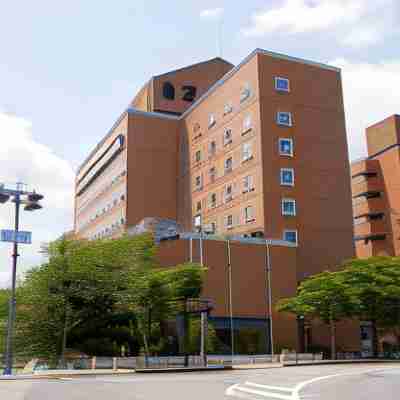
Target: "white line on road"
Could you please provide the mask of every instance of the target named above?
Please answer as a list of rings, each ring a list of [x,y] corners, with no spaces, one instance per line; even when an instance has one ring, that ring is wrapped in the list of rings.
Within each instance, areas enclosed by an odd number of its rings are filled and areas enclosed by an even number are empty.
[[[248,381],[244,384],[260,388],[272,390],[288,392],[292,393],[294,389],[295,388],[290,388],[278,386],[263,385],[261,384],[253,383]]]
[[[293,400],[293,393],[294,388],[291,389],[286,387],[269,386],[265,385],[258,384],[246,381],[244,385],[238,384],[232,385],[226,390],[225,394],[231,396],[236,396],[240,393],[246,393],[275,399],[286,400]],[[276,393],[280,391],[282,392],[291,393],[289,394]],[[253,389],[257,387],[259,389]]]
[[[355,375],[360,375],[377,371],[395,369],[392,365],[391,367],[374,368],[369,370],[353,372],[347,372],[324,376],[317,377],[309,380],[298,383],[295,387],[292,388],[279,386],[264,385],[247,381],[243,384],[236,384],[231,386],[226,390],[225,394],[229,396],[238,396],[242,393],[252,394],[260,396],[283,400],[300,400],[307,397],[313,397],[309,395],[300,396],[300,392],[307,386],[313,383],[333,378]]]
[[[341,373],[337,374],[330,375],[318,377],[305,381],[302,382],[296,385],[293,391],[292,398],[292,400],[301,400],[300,391],[304,389],[304,387],[305,387],[316,382],[333,378],[347,376],[356,375],[360,375],[377,371],[385,370],[390,369],[388,370],[393,369],[393,365],[392,367],[387,367],[377,368],[369,370],[354,372]]]

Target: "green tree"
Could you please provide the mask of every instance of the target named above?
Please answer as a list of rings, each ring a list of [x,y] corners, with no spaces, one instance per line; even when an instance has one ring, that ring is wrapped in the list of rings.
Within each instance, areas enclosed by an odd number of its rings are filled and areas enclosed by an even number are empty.
[[[352,317],[361,320],[369,321],[372,323],[373,335],[373,352],[376,357],[378,350],[378,328],[391,330],[398,333],[398,328],[400,325],[400,258],[396,257],[372,257],[367,259],[357,259],[351,260],[343,265],[344,269],[340,274],[354,303]]]
[[[331,355],[332,359],[336,359],[336,325],[339,320],[353,316],[355,311],[353,300],[348,290],[348,286],[346,285],[342,274],[333,272],[323,272],[308,279],[302,282],[299,287],[297,296],[289,299],[284,299],[279,302],[277,306],[277,310],[283,312],[289,312],[299,316],[319,319],[326,324],[330,326],[331,348]]]
[[[69,241],[62,238],[49,246],[49,260],[47,264],[34,268],[27,273],[25,280],[18,289],[18,324],[20,333],[18,347],[33,355],[63,355],[67,344],[68,335],[75,329],[90,321],[110,318],[116,311],[117,293],[126,286],[126,278],[151,267],[154,254],[154,244],[150,234],[133,237],[126,237],[116,240],[84,241]]]
[[[7,326],[8,312],[9,303],[10,295],[10,291],[6,289],[0,289],[0,354],[2,354],[5,350],[5,343]]]

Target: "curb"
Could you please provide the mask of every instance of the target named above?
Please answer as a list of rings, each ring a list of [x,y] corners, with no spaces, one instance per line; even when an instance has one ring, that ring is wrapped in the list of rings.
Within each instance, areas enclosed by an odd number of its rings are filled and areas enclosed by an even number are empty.
[[[135,372],[134,370],[130,370],[130,372],[102,372],[88,373],[60,374],[55,373],[46,375],[42,374],[28,375],[24,375],[4,376],[0,376],[0,381],[8,381],[31,380],[50,380],[55,379],[53,380],[68,378],[80,378],[98,376],[128,376],[134,374]]]
[[[283,363],[281,367],[296,367],[307,366],[320,365],[318,366],[324,365],[328,365],[351,364],[376,364],[380,363],[387,364],[399,364],[400,360],[387,360],[371,359],[367,359],[365,360],[333,360],[321,361],[311,362],[288,364]]]
[[[187,368],[183,367],[169,368],[147,368],[135,369],[136,374],[137,373],[175,373],[180,372],[178,373],[193,372],[211,372],[209,371],[216,372],[220,371],[233,370],[232,366],[218,366],[216,367],[191,367]]]

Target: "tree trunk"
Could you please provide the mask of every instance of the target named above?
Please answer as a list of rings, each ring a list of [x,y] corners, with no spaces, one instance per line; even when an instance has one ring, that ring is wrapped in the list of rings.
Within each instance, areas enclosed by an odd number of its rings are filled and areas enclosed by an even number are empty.
[[[65,309],[64,318],[63,335],[62,339],[61,356],[61,360],[62,368],[65,368],[66,366],[65,356],[67,345],[68,322],[68,304],[66,304]]]
[[[152,317],[152,311],[150,307],[149,306],[148,311],[147,332],[147,334],[149,342],[151,341],[151,333]]]
[[[331,344],[331,359],[334,360],[336,359],[336,323],[332,318],[330,321],[330,326]]]
[[[378,334],[376,322],[377,321],[373,320],[371,321],[372,327],[372,343],[373,356],[375,359],[378,355]]]

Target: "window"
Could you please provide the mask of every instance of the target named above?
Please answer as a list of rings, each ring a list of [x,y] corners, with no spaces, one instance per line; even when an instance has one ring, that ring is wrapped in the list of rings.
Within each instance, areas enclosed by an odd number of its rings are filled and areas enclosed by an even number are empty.
[[[253,176],[249,175],[243,178],[243,193],[246,193],[254,190],[253,181]]]
[[[213,141],[209,143],[208,150],[210,156],[211,156],[215,155],[216,151],[216,143],[217,142]]]
[[[214,208],[216,207],[217,199],[216,195],[217,194],[214,193],[210,194],[209,200],[209,204],[210,208]]]
[[[282,199],[282,215],[287,216],[295,216],[296,214],[296,203],[294,199]]]
[[[247,206],[244,210],[244,214],[246,223],[254,221],[253,207],[251,206]]]
[[[251,115],[247,115],[244,119],[243,122],[242,131],[242,135],[243,135],[248,132],[252,129],[252,120]]]
[[[278,91],[284,92],[288,92],[290,91],[289,80],[286,78],[279,77],[275,77],[275,90]]]
[[[216,178],[216,169],[215,167],[211,167],[209,171],[209,175],[211,183],[212,182],[214,182]]]
[[[201,150],[197,150],[195,154],[195,160],[196,162],[200,162],[201,160]]]
[[[279,154],[283,156],[288,156],[292,157],[293,155],[293,140],[289,138],[280,138],[279,141]]]
[[[201,206],[201,201],[198,201],[196,205],[196,210],[197,212],[201,211],[202,205]]]
[[[225,128],[224,135],[224,146],[228,145],[228,144],[232,143],[232,130],[228,128],[226,130]]]
[[[250,84],[248,83],[246,83],[241,91],[240,96],[240,103],[241,103],[248,99],[251,95],[251,91]]]
[[[226,115],[232,112],[233,110],[233,106],[231,102],[224,104],[224,115]]]
[[[211,222],[210,226],[211,230],[210,228],[211,233],[216,233],[217,227],[217,226],[216,222]]]
[[[232,200],[233,196],[233,191],[232,184],[230,184],[225,187],[225,202],[228,202]]]
[[[225,220],[225,224],[228,230],[229,229],[233,227],[233,217],[232,215],[228,215]]]
[[[292,117],[290,112],[278,112],[277,115],[277,124],[279,125],[288,126],[292,126]]]
[[[165,82],[163,85],[163,97],[168,100],[174,100],[175,98],[175,89],[173,85],[169,82]]]
[[[281,168],[280,177],[281,185],[286,186],[294,186],[294,170],[291,168]]]
[[[296,244],[298,243],[298,235],[297,230],[285,230],[284,232],[283,239],[286,241]]]
[[[194,227],[196,228],[200,228],[201,226],[201,215],[196,215],[194,218]]]
[[[232,157],[230,157],[225,160],[225,173],[228,173],[232,171],[233,161],[232,162]]]
[[[197,176],[195,179],[195,185],[197,190],[201,190],[202,188],[202,181],[201,176]]]
[[[249,160],[252,158],[253,158],[252,153],[252,147],[250,142],[247,142],[242,144],[242,162]]]
[[[209,116],[208,127],[209,128],[213,127],[216,124],[216,120],[214,114],[210,114]]]

